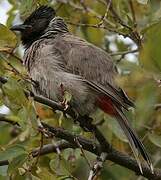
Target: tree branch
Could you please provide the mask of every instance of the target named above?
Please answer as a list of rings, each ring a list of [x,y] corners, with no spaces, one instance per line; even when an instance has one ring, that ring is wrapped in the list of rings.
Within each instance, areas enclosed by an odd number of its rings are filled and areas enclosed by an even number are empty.
[[[154,169],[154,174],[152,173],[150,169],[146,164],[142,164],[143,173],[142,175],[137,164],[136,160],[135,160],[129,156],[123,153],[118,151],[112,147],[110,145],[110,148],[108,148],[103,152],[107,152],[108,154],[106,159],[109,160],[110,160],[115,163],[125,167],[135,172],[139,175],[141,175],[149,179],[157,180],[161,179],[161,170],[157,169]],[[50,133],[51,131],[54,135],[54,136],[65,140],[71,143],[74,147],[78,147],[79,148],[77,143],[75,142],[75,138],[77,138],[82,146],[83,149],[95,154],[99,156],[102,152],[102,148],[101,145],[98,144],[93,142],[92,140],[88,140],[80,136],[76,136],[72,134],[65,130],[63,130],[60,128],[58,128],[52,127],[44,123],[43,122],[43,126],[49,130]]]
[[[88,180],[92,180],[96,178],[97,178],[97,177],[99,174],[103,166],[104,161],[105,162],[108,155],[108,153],[102,152],[100,156],[96,158],[98,159],[97,160],[94,165],[89,174]]]
[[[118,55],[122,56],[126,56],[124,55],[132,53],[136,53],[140,50],[138,49],[134,49],[136,50],[131,50],[123,51],[119,52],[109,53],[110,56],[120,56]]]
[[[3,160],[1,161],[0,162],[0,166],[4,166],[9,164],[9,161],[7,160]]]
[[[41,156],[47,154],[55,152],[55,153],[57,152],[57,148],[59,148],[59,150],[63,150],[69,148],[75,148],[77,147],[72,144],[68,142],[63,142],[61,141],[56,144],[58,145],[50,144],[44,145],[41,149],[40,147],[33,150],[31,153],[33,157],[37,157],[39,155]]]
[[[77,138],[83,149],[95,154],[95,155],[99,156],[100,155],[102,151],[102,146],[97,143],[96,143],[91,140],[84,138],[85,137],[75,135],[61,128],[52,127],[44,123],[42,123],[44,127],[45,128],[56,137],[62,139],[66,140],[67,142],[57,145],[59,146],[52,145],[54,144],[45,145],[42,147],[40,153],[38,153],[40,149],[41,148],[36,148],[36,149],[32,151],[32,156],[35,157],[39,155],[43,155],[58,151],[55,149],[59,147],[60,151],[61,150],[69,148],[79,148],[78,144],[75,140],[75,138]],[[154,169],[154,175],[146,164],[142,164],[143,174],[141,174],[138,166],[136,160],[135,160],[129,156],[123,153],[118,151],[112,147],[110,145],[110,149],[107,148],[105,152],[109,153],[108,154],[106,158],[106,159],[111,161],[117,164],[127,168],[135,172],[139,175],[141,175],[149,179],[158,180],[160,180],[161,178],[161,170],[159,169]],[[10,163],[6,160],[4,161],[0,161],[0,166],[6,165]]]
[[[3,115],[5,114],[0,114],[0,122],[3,121],[1,122],[5,122],[9,123],[13,125],[17,125],[19,124],[15,121],[13,121],[8,118]]]

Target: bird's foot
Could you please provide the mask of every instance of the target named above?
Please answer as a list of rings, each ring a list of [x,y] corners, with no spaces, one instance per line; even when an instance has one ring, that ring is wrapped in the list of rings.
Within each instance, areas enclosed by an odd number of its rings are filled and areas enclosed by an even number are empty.
[[[65,90],[64,86],[61,82],[60,87],[60,89],[63,101],[62,99],[61,104],[64,108],[64,112],[65,111],[69,108],[69,103],[71,100],[72,96],[69,92]]]
[[[68,101],[64,98],[62,102],[61,101],[61,105],[63,106],[64,111],[66,111],[69,107]]]

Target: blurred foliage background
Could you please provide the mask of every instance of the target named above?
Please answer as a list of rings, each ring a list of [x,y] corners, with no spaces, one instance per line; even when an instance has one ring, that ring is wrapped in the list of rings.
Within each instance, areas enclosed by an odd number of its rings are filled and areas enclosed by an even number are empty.
[[[36,117],[32,98],[27,99],[24,93],[23,89],[30,88],[30,83],[27,82],[27,73],[22,64],[23,48],[20,42],[20,37],[9,30],[12,25],[22,22],[31,12],[40,5],[47,4],[55,8],[57,14],[65,19],[71,32],[102,48],[106,51],[110,53],[118,68],[119,74],[115,81],[124,89],[136,105],[136,109],[131,109],[127,114],[133,126],[144,143],[148,151],[151,156],[155,167],[161,168],[161,135],[160,131],[161,127],[161,80],[161,4],[161,0],[112,0],[112,10],[110,7],[109,1],[105,0],[6,0],[0,0],[0,12],[7,11],[5,16],[0,18],[2,20],[7,18],[6,22],[0,22],[0,77],[8,77],[8,81],[5,85],[0,84],[0,95],[1,115],[6,112],[7,118],[14,122],[18,122],[22,128],[3,122],[0,123],[0,161],[8,159],[11,164],[0,167],[0,179],[33,179],[35,180],[40,179],[44,180],[51,179],[87,179],[89,171],[88,165],[86,161],[81,155],[81,150],[68,149],[61,152],[62,156],[60,161],[57,152],[40,157],[38,161],[29,155],[33,148],[40,147],[41,140],[41,136],[38,132],[36,126]],[[97,112],[92,116],[97,120],[106,119],[100,128],[104,134],[113,146],[120,151],[127,153],[132,154],[126,140],[116,122],[109,117],[105,116],[102,112]],[[54,112],[48,108],[37,103],[36,108],[42,120],[54,126],[60,126],[71,131],[76,134],[81,134],[91,139],[95,140],[92,134],[83,132],[78,125],[73,125],[73,121],[62,117],[60,112]],[[104,166],[101,174],[98,179],[103,180],[142,180],[146,178],[139,177],[133,172],[125,168],[107,161]],[[87,157],[91,163],[95,160],[95,156],[85,151]],[[51,143],[50,139],[44,139],[43,144]],[[59,140],[55,138],[52,143],[56,143]]]

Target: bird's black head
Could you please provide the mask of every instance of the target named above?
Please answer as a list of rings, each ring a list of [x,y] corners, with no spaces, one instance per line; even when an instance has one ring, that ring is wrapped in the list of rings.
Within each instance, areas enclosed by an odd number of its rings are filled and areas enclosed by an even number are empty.
[[[43,33],[45,29],[46,29],[50,22],[55,16],[55,10],[53,8],[46,6],[42,6],[37,9],[25,20],[23,24],[17,25],[14,26],[10,28],[11,30],[16,31],[20,31],[21,33],[21,39],[23,44],[27,47],[31,45],[31,43],[38,39]]]

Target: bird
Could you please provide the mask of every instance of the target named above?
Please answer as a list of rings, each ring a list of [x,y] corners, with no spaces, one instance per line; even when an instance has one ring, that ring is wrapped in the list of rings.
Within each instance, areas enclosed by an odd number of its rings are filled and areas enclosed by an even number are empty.
[[[131,107],[134,107],[134,103],[130,100],[125,92],[116,84],[115,79],[118,72],[116,67],[110,55],[100,48],[75,35],[71,34],[63,18],[57,16],[54,8],[46,5],[42,5],[29,15],[22,24],[15,25],[11,27],[11,31],[19,31],[21,35],[21,40],[25,50],[23,59],[23,63],[32,79],[36,82],[38,82],[38,86],[33,86],[34,92],[57,102],[63,102],[65,97],[64,98],[65,91],[71,95],[70,106],[72,108],[81,116],[89,116],[98,109],[100,109],[105,113],[115,118],[126,136],[142,174],[141,163],[139,159],[139,153],[141,155],[153,173],[153,166],[150,158],[143,144],[136,133],[132,128],[124,112]]]

